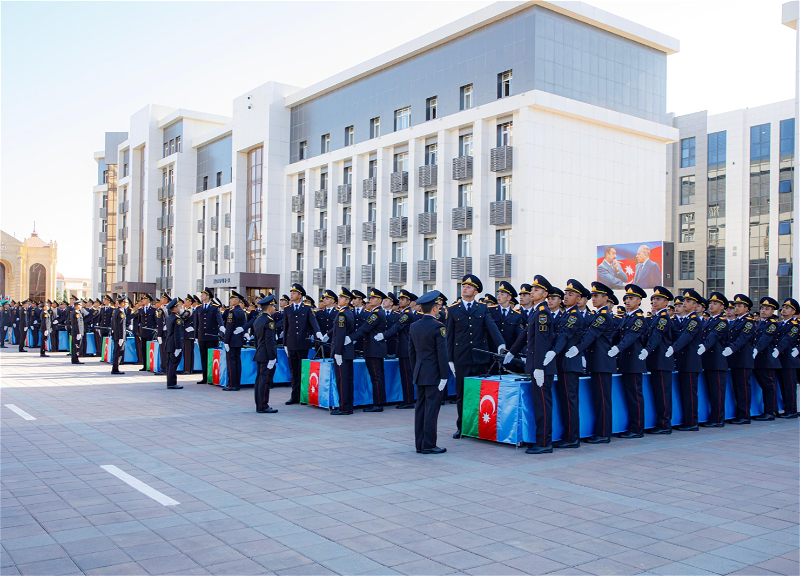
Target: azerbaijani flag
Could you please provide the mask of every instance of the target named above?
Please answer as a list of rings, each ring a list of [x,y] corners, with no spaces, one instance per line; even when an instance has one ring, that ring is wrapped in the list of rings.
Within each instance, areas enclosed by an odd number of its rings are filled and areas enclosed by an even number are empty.
[[[208,383],[223,386],[227,386],[228,382],[227,372],[226,357],[223,349],[213,349],[208,351],[208,360],[211,367],[208,376]]]
[[[104,337],[102,340],[102,361],[108,363],[113,361],[113,343],[110,337]]]
[[[329,408],[338,404],[338,392],[335,385],[331,361],[302,360],[300,398],[300,403],[323,408]]]
[[[148,344],[146,362],[146,366],[145,366],[148,371],[155,372],[157,371],[158,361],[159,360],[158,355],[159,351],[157,341],[149,341]]]
[[[523,412],[523,387],[525,383],[514,381],[507,382],[494,379],[465,378],[464,384],[462,435],[498,442],[516,444],[522,441],[521,433]]]

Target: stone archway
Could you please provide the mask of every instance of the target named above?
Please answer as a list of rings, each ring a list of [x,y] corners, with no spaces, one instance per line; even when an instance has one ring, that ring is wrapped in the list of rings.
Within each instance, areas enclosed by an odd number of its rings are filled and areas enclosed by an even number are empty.
[[[0,296],[6,295],[6,267],[4,262],[0,261]]]
[[[45,267],[39,263],[34,263],[29,270],[29,298],[37,302],[43,301],[46,297],[47,281],[47,275]]]
[[[14,297],[15,276],[13,267],[8,260],[2,259],[4,260],[0,260],[0,279],[0,296],[5,296]]]

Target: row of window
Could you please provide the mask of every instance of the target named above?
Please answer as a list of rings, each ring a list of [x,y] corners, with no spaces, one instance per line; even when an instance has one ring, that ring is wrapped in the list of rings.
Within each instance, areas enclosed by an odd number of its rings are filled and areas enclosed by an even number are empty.
[[[177,152],[181,152],[181,136],[176,136],[175,138],[171,139],[167,142],[163,142],[163,157],[165,158]]]

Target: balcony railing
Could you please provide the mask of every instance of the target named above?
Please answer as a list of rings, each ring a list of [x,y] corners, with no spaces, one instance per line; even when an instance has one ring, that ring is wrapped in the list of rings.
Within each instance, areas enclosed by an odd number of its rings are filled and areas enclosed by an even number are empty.
[[[304,275],[302,270],[293,270],[290,274],[290,279],[292,283],[296,283],[303,284],[303,281]]]
[[[292,199],[291,208],[292,212],[297,213],[303,213],[305,205],[305,194],[299,194],[292,196],[291,201]]]
[[[343,184],[338,186],[337,193],[337,199],[338,203],[342,204],[346,204],[351,202],[351,195],[352,188],[351,184]]]
[[[342,266],[336,268],[336,283],[339,285],[350,285],[350,266]]]
[[[230,260],[232,256],[232,253],[230,245],[224,245],[223,248],[223,259],[228,260]]]
[[[504,225],[510,225],[512,222],[512,201],[508,200],[503,201],[490,202],[490,224],[499,226]]]
[[[128,227],[123,227],[125,228],[120,228],[118,232],[118,240],[122,240],[127,239],[129,230]]]
[[[361,283],[366,285],[374,284],[375,280],[375,264],[367,264],[361,266]]]
[[[375,241],[376,237],[376,222],[372,221],[362,222],[362,241],[370,242]]]
[[[196,291],[199,292],[203,290],[204,288],[204,280],[202,279],[198,279],[196,282]]]
[[[231,213],[226,213],[224,217],[224,227],[227,228],[231,228]]]
[[[215,263],[218,259],[218,247],[214,247],[210,249],[210,261]]]
[[[453,159],[452,174],[452,180],[458,180],[469,179],[473,177],[473,156],[460,156]]]
[[[106,266],[106,261],[107,261],[106,257],[101,256],[98,260],[98,266],[101,268],[105,268]]]
[[[108,210],[107,207],[100,207],[99,210],[99,218],[102,219],[107,219],[108,214]]]
[[[429,187],[437,185],[438,171],[438,165],[426,165],[418,167],[418,185],[421,187]]]
[[[389,282],[395,284],[402,284],[407,282],[407,262],[394,262],[389,264]]]
[[[401,172],[395,172],[391,173],[390,178],[390,192],[395,193],[408,192],[408,172],[403,171]]]
[[[417,263],[417,280],[422,282],[431,281],[435,282],[436,280],[437,260],[419,260]]]
[[[302,249],[304,244],[304,232],[296,232],[291,234],[291,248],[298,250]]]
[[[118,207],[118,213],[123,214],[128,212],[129,210],[129,200],[125,200],[127,201],[123,201],[119,202]]]
[[[106,231],[101,231],[100,233],[99,231],[98,239],[101,244],[106,244],[107,242],[107,237],[108,235]]]
[[[496,278],[506,278],[511,277],[511,254],[493,254],[489,256],[489,276]]]
[[[174,184],[168,184],[158,188],[158,200],[160,201],[165,200],[173,196],[174,196]]]
[[[325,247],[327,244],[327,229],[322,228],[314,230],[314,238],[313,242],[315,247]]]
[[[107,289],[107,284],[103,282],[99,282],[101,283],[98,283],[97,288],[99,293],[106,293]]]
[[[158,217],[157,220],[157,226],[156,226],[158,230],[164,230],[166,226],[165,225],[165,218],[163,217]]]
[[[205,219],[198,219],[197,222],[197,232],[203,234],[205,231]]]
[[[128,263],[128,255],[129,254],[126,253],[118,255],[117,260],[117,264],[121,266],[126,266]]]
[[[502,171],[511,170],[513,163],[513,146],[500,146],[502,147],[492,148],[490,152],[490,171]]]
[[[471,229],[473,224],[473,207],[458,207],[452,209],[452,230],[462,230]]]
[[[198,249],[196,253],[196,262],[199,263],[203,263],[205,260],[205,250],[201,249]]]
[[[418,223],[417,230],[419,234],[435,234],[437,231],[437,212],[425,212],[418,214]]]
[[[460,281],[464,275],[472,273],[472,257],[459,257],[457,258],[451,258],[451,279],[456,279]]]
[[[317,190],[314,194],[314,204],[315,208],[327,208],[328,202],[328,194],[327,190]]]
[[[394,217],[389,219],[389,236],[392,238],[402,238],[408,236],[408,218],[404,216],[400,217]]]
[[[218,230],[218,219],[215,215],[210,218],[210,228],[213,232]]]
[[[317,268],[313,270],[313,284],[320,287],[325,286],[326,282],[326,268]]]
[[[376,198],[378,184],[377,183],[377,177],[371,177],[363,180],[362,189],[362,198],[372,199]]]
[[[343,225],[337,226],[337,244],[346,244],[350,243],[351,233],[351,225]]]

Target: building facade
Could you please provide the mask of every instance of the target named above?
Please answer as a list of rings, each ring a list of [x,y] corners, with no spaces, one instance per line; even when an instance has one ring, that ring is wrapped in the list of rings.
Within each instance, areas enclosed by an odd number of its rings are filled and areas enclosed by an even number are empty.
[[[595,279],[597,245],[658,240],[665,238],[667,144],[679,138],[666,113],[666,57],[679,49],[677,40],[581,3],[533,2],[497,3],[306,89],[269,82],[235,99],[230,119],[151,105],[133,116],[128,134],[99,160],[117,169],[116,222],[106,211],[105,262],[100,241],[97,247],[97,278],[105,274],[105,291],[131,293],[145,291],[196,292],[205,286],[249,292],[288,289],[290,282],[300,281],[315,297],[329,286],[406,288],[419,293],[436,287],[452,297],[464,273],[479,274],[490,292],[501,279],[518,284],[542,273],[559,285],[571,277]],[[109,272],[108,240],[115,237],[113,273]],[[95,188],[99,215],[111,187],[107,192]]]
[[[34,229],[28,238],[21,241],[4,231],[0,232],[2,239],[0,250],[0,295],[9,296],[16,301],[29,298],[38,302],[56,298],[57,266],[57,241],[45,242]]]

